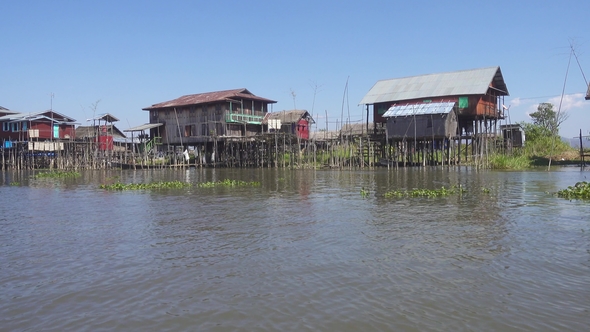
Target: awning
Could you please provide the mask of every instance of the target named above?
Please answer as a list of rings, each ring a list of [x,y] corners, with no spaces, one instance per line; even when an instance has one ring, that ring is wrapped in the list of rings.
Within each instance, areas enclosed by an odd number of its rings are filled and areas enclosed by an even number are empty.
[[[127,132],[142,131],[158,127],[163,125],[163,123],[148,123],[150,124],[146,124],[134,127],[124,130],[122,131]]]
[[[412,104],[400,105],[396,105],[389,108],[383,115],[383,117],[393,117],[406,116],[438,114],[447,114],[451,112],[456,102],[435,102],[433,103]]]

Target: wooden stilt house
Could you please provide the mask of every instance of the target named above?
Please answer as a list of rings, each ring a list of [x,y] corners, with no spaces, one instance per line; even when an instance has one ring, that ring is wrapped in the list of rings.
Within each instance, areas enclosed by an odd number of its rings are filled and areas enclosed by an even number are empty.
[[[460,162],[459,151],[463,150],[466,154],[470,150],[472,155],[482,155],[487,148],[494,144],[487,144],[488,138],[494,138],[497,132],[497,122],[504,118],[503,105],[505,96],[509,95],[500,67],[482,68],[399,78],[378,81],[363,98],[360,103],[366,105],[367,112],[373,107],[374,133],[378,134],[387,129],[386,137],[395,140],[429,141],[427,133],[436,136],[451,138],[458,144],[454,158]],[[442,132],[437,133],[434,126],[435,122],[440,124],[439,128]],[[436,109],[445,110],[445,113],[431,113]],[[423,113],[410,116],[412,110]],[[461,142],[471,147],[461,149]],[[435,121],[434,114],[441,116]],[[400,118],[394,114],[403,115],[404,119]],[[416,129],[408,128],[412,123]],[[429,127],[429,118],[433,127]]]
[[[269,110],[269,105],[276,103],[275,101],[257,96],[246,89],[234,89],[221,91],[187,95],[169,101],[158,103],[143,109],[149,112],[150,124],[154,125],[151,129],[151,137],[160,136],[162,145],[184,145],[188,144],[212,142],[222,138],[233,137],[241,138],[255,135],[262,132],[262,121],[265,115]]]

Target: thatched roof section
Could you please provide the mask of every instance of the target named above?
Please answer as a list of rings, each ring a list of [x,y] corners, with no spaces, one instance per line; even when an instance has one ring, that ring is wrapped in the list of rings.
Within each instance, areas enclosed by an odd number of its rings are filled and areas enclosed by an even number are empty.
[[[76,129],[76,138],[79,139],[92,138],[96,137],[98,133],[99,133],[103,126],[78,126]],[[122,132],[114,125],[107,125],[107,131],[109,135],[113,136],[113,138],[126,138],[126,135]]]
[[[109,122],[110,123],[119,121],[119,119],[112,115],[108,113],[102,113],[104,114],[99,114],[99,115],[91,119],[87,119],[89,120],[93,120]]]
[[[303,119],[307,119],[311,123],[315,123],[315,122],[309,113],[305,110],[283,110],[283,111],[268,113],[265,116],[262,122],[264,125],[268,124],[268,120],[281,120],[281,124],[287,124],[296,123]]]

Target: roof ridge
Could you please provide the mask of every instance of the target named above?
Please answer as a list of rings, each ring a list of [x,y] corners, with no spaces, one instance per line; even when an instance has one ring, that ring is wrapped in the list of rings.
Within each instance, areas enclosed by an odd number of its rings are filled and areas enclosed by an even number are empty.
[[[474,71],[480,71],[494,68],[495,69],[499,70],[501,66],[489,66],[487,67],[475,68],[471,69],[467,69],[452,71],[441,72],[437,72],[426,74],[413,75],[401,77],[386,79],[382,79],[377,81],[379,82],[382,81],[386,81],[403,79],[416,77],[420,77],[432,75],[442,75],[447,74],[458,73]]]

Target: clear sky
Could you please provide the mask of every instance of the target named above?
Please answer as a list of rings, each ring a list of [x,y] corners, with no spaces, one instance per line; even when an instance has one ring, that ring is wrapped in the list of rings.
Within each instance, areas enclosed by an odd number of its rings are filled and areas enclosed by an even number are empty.
[[[542,102],[553,102],[557,111],[564,91],[561,109],[570,115],[560,130],[561,136],[572,137],[590,131],[590,101],[583,100],[587,87],[583,73],[590,79],[590,0],[535,1],[524,0],[514,1],[325,1],[319,0],[279,1],[194,1],[56,0],[48,1],[4,0],[0,2],[1,21],[0,26],[0,106],[19,112],[35,112],[50,109],[72,117],[82,124],[95,113],[110,113],[122,120],[115,125],[123,129],[149,122],[148,113],[141,108],[189,94],[247,87],[254,95],[278,101],[272,110],[307,109],[317,121],[317,129],[325,128],[327,115],[330,129],[334,129],[337,121],[361,121],[364,117],[363,107],[358,104],[377,80],[494,66],[500,66],[510,94],[505,101],[510,107],[510,122],[530,121],[527,115]],[[577,58],[570,58],[570,45],[574,46]]]

